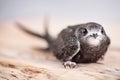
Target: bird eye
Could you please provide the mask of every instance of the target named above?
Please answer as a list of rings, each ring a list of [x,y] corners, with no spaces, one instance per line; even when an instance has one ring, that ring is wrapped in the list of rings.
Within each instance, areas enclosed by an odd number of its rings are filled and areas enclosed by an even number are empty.
[[[82,28],[81,31],[85,36],[88,32],[86,28]]]
[[[104,29],[102,27],[101,31],[102,35],[104,33]]]

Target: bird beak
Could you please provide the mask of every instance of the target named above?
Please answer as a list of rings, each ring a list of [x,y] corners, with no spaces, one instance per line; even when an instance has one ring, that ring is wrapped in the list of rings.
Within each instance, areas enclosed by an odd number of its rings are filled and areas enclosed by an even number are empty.
[[[93,33],[92,37],[93,36],[95,38],[99,35],[97,33]]]

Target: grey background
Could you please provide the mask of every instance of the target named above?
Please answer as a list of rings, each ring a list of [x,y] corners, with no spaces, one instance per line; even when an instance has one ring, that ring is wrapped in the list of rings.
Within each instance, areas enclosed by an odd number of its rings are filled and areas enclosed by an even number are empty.
[[[104,22],[117,25],[118,27],[120,24],[120,0],[0,0],[0,21],[12,20],[17,19],[21,17],[29,17],[33,16],[37,18],[38,17],[44,16],[45,14],[49,14],[51,16],[55,17],[59,17],[64,20],[76,20],[83,21],[81,20],[88,21],[95,21]]]

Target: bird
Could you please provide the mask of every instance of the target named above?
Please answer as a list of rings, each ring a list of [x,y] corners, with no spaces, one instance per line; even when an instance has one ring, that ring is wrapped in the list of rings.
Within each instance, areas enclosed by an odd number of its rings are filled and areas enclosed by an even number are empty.
[[[21,24],[17,22],[16,21],[16,26],[17,24],[18,28],[27,33],[31,35],[35,36],[39,38],[42,38],[47,41],[48,45],[49,46],[45,49],[40,49],[43,50],[48,51],[52,51],[52,52],[57,59],[60,60],[65,68],[69,67],[70,68],[74,68],[80,63],[95,63],[100,59],[104,59],[105,54],[108,49],[109,45],[110,45],[111,41],[107,34],[106,34],[105,30],[103,26],[95,22],[89,22],[78,24],[68,26],[60,32],[56,38],[53,38],[48,32],[48,21],[46,18],[45,22],[44,27],[45,25],[45,34],[43,35],[33,32],[25,28],[27,26],[24,26]]]

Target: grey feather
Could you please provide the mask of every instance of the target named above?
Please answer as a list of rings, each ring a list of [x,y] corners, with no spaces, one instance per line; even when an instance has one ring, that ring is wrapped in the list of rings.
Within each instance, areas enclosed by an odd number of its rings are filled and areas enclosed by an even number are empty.
[[[56,58],[62,61],[65,67],[67,66],[71,67],[75,67],[76,65],[76,63],[91,63],[96,62],[104,56],[110,44],[110,39],[107,35],[104,29],[100,24],[92,22],[90,22],[88,23],[81,24],[70,26],[69,26],[65,29],[64,29],[61,31],[56,39],[51,38],[47,31],[46,30],[47,36],[45,34],[44,36],[40,35],[39,36],[32,32],[28,30],[22,28],[20,28],[24,31],[30,34],[32,33],[33,35],[38,37],[41,38],[47,39],[49,46],[50,50],[52,51]],[[17,25],[20,27],[22,26]]]

